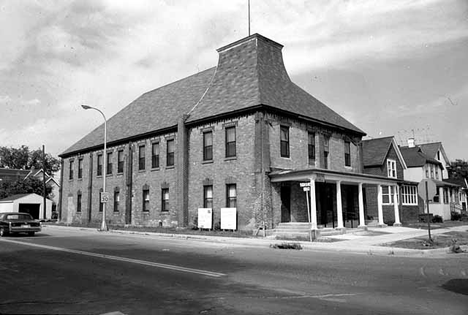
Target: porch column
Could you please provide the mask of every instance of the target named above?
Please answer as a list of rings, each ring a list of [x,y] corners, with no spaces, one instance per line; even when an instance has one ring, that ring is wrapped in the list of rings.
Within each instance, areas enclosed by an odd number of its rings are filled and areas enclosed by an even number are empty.
[[[394,213],[395,219],[394,226],[401,226],[399,211],[399,203],[397,200],[398,192],[399,188],[398,185],[395,185],[394,188],[394,197],[393,195],[394,203]]]
[[[380,225],[384,225],[383,216],[382,196],[383,194],[382,187],[379,183],[379,185],[377,185],[378,193],[377,201],[378,205],[378,224]]]
[[[317,211],[316,196],[315,185],[315,181],[312,177],[310,180],[310,206],[311,230],[317,230]]]
[[[337,181],[336,184],[336,188],[337,208],[337,227],[338,229],[342,229],[344,228],[343,223],[343,213],[342,204],[341,185],[341,181]]]
[[[366,227],[365,222],[364,206],[363,197],[363,184],[361,183],[359,183],[358,190],[359,212],[359,226],[357,227]]]

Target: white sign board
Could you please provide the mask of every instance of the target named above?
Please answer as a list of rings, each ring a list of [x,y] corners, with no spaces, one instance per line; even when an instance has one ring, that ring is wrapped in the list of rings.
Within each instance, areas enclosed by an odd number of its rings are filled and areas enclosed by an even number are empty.
[[[221,208],[221,229],[234,230],[238,229],[237,228],[237,209],[235,208]]]
[[[106,203],[108,202],[110,197],[108,192],[101,192],[101,203]]]
[[[212,209],[210,208],[198,208],[198,228],[203,229],[212,229],[212,219],[213,221]]]
[[[310,187],[310,182],[301,182],[300,185],[300,187]]]
[[[435,183],[430,179],[423,179],[418,185],[418,195],[425,200],[426,200],[426,184],[427,182],[427,187],[428,199],[430,200],[434,199],[433,198],[436,194],[437,188]]]

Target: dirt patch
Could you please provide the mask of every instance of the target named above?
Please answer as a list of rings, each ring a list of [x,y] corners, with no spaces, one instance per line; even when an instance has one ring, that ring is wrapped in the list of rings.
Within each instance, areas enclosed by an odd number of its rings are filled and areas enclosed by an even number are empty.
[[[433,243],[429,241],[428,236],[421,237],[403,240],[391,243],[383,244],[385,246],[403,248],[424,250],[433,249],[444,248],[448,248],[452,246],[457,246],[468,245],[468,232],[459,232],[454,231],[432,236]]]

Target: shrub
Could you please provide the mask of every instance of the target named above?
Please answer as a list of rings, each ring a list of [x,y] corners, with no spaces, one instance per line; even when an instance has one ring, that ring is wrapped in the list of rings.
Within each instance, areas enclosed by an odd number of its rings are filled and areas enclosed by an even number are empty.
[[[433,223],[443,223],[443,220],[441,216],[439,215],[435,215],[432,220]]]
[[[451,214],[451,220],[453,221],[457,221],[461,220],[462,216],[461,213],[455,212],[457,211],[452,211]]]

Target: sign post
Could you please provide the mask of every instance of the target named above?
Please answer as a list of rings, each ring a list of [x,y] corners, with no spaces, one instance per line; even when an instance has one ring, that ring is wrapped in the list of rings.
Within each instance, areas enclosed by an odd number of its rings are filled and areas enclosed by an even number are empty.
[[[435,183],[432,180],[428,179],[423,179],[418,185],[418,195],[425,200],[425,202],[427,209],[427,216],[426,218],[428,226],[428,234],[429,242],[432,243],[433,241],[431,237],[429,211],[429,199],[431,199],[435,196],[437,188]]]

